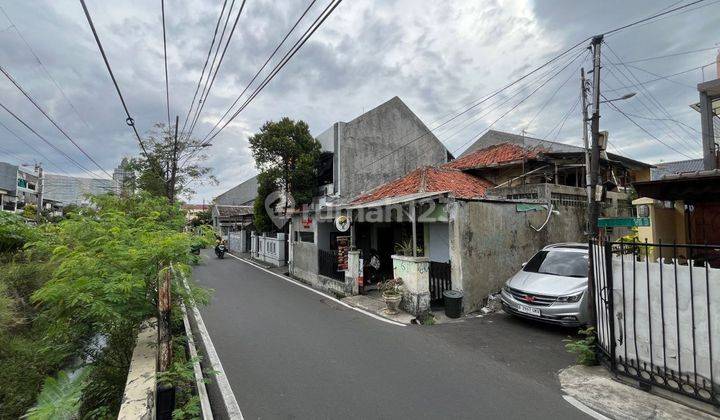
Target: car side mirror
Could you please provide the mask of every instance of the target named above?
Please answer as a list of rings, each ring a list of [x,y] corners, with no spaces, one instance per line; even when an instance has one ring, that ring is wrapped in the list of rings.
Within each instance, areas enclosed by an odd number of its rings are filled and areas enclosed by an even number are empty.
[[[527,262],[523,262],[521,265],[521,268],[524,268],[527,264]]]

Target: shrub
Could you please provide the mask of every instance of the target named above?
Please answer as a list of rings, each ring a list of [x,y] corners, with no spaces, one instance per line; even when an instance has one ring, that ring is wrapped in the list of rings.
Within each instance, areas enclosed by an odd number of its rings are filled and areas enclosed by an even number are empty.
[[[576,359],[577,363],[589,366],[597,365],[596,348],[596,336],[594,327],[587,327],[589,328],[579,330],[578,333],[585,338],[574,340],[570,339],[562,340],[568,343],[565,346],[566,350],[571,353],[576,354]]]

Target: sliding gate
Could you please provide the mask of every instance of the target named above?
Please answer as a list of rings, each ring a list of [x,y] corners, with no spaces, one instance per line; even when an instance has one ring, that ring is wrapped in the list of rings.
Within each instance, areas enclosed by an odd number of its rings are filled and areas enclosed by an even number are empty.
[[[605,242],[592,240],[590,244],[590,266],[594,277],[598,348],[602,361],[611,370],[639,381],[641,386],[658,386],[720,407],[720,246],[696,245],[658,244],[631,242]]]

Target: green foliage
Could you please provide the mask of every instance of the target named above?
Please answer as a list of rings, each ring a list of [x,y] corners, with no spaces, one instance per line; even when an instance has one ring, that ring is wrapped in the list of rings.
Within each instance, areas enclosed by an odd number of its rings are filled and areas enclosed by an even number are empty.
[[[257,166],[261,173],[270,173],[275,176],[279,187],[283,188],[286,194],[292,196],[297,206],[311,202],[317,183],[317,166],[321,151],[321,147],[318,141],[310,134],[308,125],[303,121],[294,121],[284,116],[279,122],[268,121],[261,128],[260,132],[252,136],[249,140],[251,150]]]
[[[413,256],[413,243],[411,239],[406,240],[395,244],[395,251],[398,255],[409,256]],[[423,249],[417,246],[416,251],[417,256],[423,256]]]
[[[21,248],[26,242],[35,239],[35,231],[32,227],[28,226],[23,218],[11,213],[0,211],[0,254],[15,251]]]
[[[1,418],[18,418],[33,405],[46,377],[53,375],[72,360],[89,360],[92,365],[87,386],[83,389],[79,411],[82,418],[113,418],[119,407],[138,325],[156,312],[157,281],[161,267],[173,262],[177,269],[187,275],[192,258],[189,253],[190,245],[194,240],[208,241],[202,234],[197,239],[193,233],[183,233],[185,218],[178,205],[169,205],[167,198],[142,195],[129,197],[101,196],[93,198],[93,205],[57,223],[31,227],[0,213],[0,236],[9,246],[0,266],[0,395]],[[208,300],[207,293],[192,285],[190,295],[178,281],[173,283],[173,299],[191,298],[200,305]],[[90,350],[89,341],[102,336],[109,344],[104,350]],[[60,377],[49,382],[48,389],[56,385],[65,390],[64,378]],[[47,411],[38,409],[32,413],[38,416]]]
[[[594,327],[587,327],[589,328],[579,330],[578,333],[585,338],[574,340],[570,339],[562,340],[566,343],[565,347],[567,351],[576,355],[578,363],[583,365],[592,366],[597,364],[596,349],[596,335]]]
[[[207,184],[217,185],[217,181],[211,173],[211,168],[202,166],[199,164],[208,157],[202,154],[194,154],[191,159],[189,154],[197,152],[202,142],[198,139],[188,139],[180,135],[175,143],[174,128],[158,122],[143,141],[148,153],[125,162],[124,169],[134,174],[126,187],[131,190],[140,190],[155,196],[162,196],[173,202],[179,195],[184,194],[193,195],[194,191],[190,188],[190,184],[202,185]],[[182,162],[174,166],[172,162]]]
[[[57,377],[48,377],[44,383],[36,405],[27,411],[25,418],[32,420],[70,420],[76,418],[80,407],[80,401],[84,384],[87,377],[87,368],[75,373],[77,374],[71,379],[65,371],[60,371]]]
[[[194,218],[190,220],[190,225],[196,227],[203,226],[212,225],[212,215],[211,211],[207,210],[208,211],[201,211],[196,214]]]
[[[258,188],[256,197],[253,206],[254,210],[253,219],[253,223],[258,232],[271,232],[275,230],[275,226],[265,207],[265,202],[268,196],[278,189],[278,175],[276,170],[272,169],[258,174]]]

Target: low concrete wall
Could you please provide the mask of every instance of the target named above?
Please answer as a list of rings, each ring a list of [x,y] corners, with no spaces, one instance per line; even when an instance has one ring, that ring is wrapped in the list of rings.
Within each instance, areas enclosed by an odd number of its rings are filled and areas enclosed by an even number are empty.
[[[547,216],[547,211],[517,212],[516,203],[508,202],[474,201],[457,201],[450,204],[450,250],[453,288],[464,292],[464,309],[469,312],[481,308],[489,294],[500,290],[505,282],[521,268],[522,263],[526,262],[537,251],[546,245],[559,242],[584,242],[585,208],[564,206],[558,208],[560,215],[553,215],[545,228],[537,232],[529,226],[541,227]]]
[[[283,233],[278,233],[276,237],[269,237],[264,234],[257,236],[255,232],[251,232],[251,257],[277,267],[285,266],[287,263],[286,247],[287,235]]]
[[[401,278],[403,282],[403,295],[401,306],[405,311],[418,317],[430,309],[429,276],[429,258],[393,255],[393,276],[396,278]]]
[[[346,275],[344,282],[328,277],[319,274],[318,261],[318,254],[316,245],[312,243],[302,242],[292,242],[292,248],[293,258],[289,265],[289,273],[294,277],[307,283],[314,288],[322,291],[329,292],[338,295],[349,296],[357,293],[357,283],[356,278]]]
[[[136,345],[132,357],[118,419],[127,420],[134,420],[138,419],[147,420],[155,418],[156,385],[157,327],[155,319],[144,322],[137,337]]]

